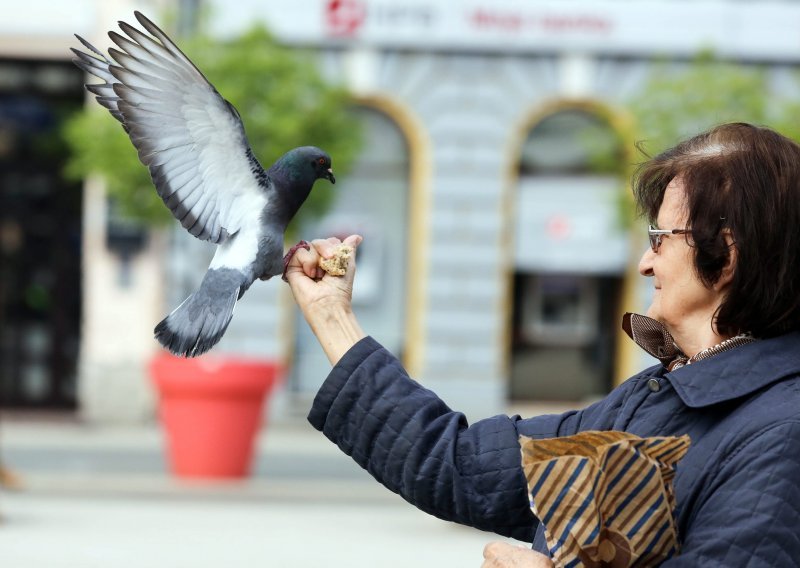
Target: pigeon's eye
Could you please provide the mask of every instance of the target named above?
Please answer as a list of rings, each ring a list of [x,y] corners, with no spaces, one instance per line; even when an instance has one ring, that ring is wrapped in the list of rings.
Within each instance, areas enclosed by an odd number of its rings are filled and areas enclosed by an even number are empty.
[[[325,165],[326,160],[324,159],[326,158],[320,158],[319,157],[318,162],[321,165]]]

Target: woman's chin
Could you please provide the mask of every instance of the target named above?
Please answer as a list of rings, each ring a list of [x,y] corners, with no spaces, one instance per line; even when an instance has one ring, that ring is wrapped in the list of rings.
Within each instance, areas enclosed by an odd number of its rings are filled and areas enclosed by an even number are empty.
[[[655,306],[651,305],[646,312],[645,315],[650,318],[659,321],[661,321],[660,310]]]

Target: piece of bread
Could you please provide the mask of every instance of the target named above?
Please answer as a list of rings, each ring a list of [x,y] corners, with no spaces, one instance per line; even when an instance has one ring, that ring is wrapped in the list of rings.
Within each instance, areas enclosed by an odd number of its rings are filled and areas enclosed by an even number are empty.
[[[318,265],[330,275],[335,276],[341,276],[345,275],[348,267],[350,257],[352,256],[354,250],[352,246],[344,244],[341,244],[335,249],[333,257],[327,259],[321,258]]]

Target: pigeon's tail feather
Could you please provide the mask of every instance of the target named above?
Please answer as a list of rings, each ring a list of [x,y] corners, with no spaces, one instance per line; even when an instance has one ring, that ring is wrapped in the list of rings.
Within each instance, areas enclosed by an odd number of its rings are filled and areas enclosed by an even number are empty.
[[[245,275],[235,269],[221,268],[208,271],[199,289],[188,297],[181,305],[155,327],[154,334],[159,343],[173,354],[185,357],[193,357],[201,355],[209,350],[221,340],[232,318],[236,302],[247,287]]]

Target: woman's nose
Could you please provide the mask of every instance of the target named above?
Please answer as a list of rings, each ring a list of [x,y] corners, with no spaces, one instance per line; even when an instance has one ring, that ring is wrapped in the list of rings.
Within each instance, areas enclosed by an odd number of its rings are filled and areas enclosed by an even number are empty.
[[[652,248],[648,246],[642,256],[639,262],[638,267],[638,271],[642,276],[651,277],[653,276],[653,262],[655,254],[652,250]]]

